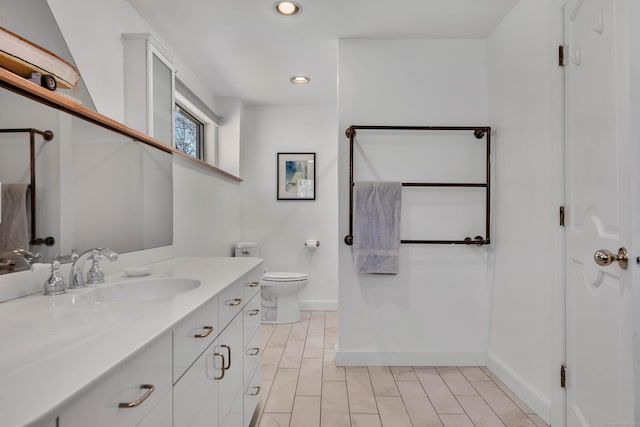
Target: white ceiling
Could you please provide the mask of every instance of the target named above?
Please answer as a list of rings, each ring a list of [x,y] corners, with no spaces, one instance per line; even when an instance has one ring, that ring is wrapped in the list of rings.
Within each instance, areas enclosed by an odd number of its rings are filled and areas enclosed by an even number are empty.
[[[128,0],[133,6],[171,46],[174,51],[216,95],[238,97],[251,104],[335,104],[337,81],[337,40],[343,38],[378,38],[391,39],[414,38],[484,38],[519,0],[298,0],[303,12],[297,17],[278,17],[273,10],[274,0]],[[288,79],[297,73],[311,77],[311,82],[306,85],[292,85]]]

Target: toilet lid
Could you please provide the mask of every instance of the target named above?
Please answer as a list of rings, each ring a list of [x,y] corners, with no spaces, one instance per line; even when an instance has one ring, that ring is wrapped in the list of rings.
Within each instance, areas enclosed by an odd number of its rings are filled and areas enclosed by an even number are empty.
[[[287,272],[266,272],[262,277],[263,280],[268,281],[272,281],[283,282],[305,280],[309,278],[308,274],[301,273]]]

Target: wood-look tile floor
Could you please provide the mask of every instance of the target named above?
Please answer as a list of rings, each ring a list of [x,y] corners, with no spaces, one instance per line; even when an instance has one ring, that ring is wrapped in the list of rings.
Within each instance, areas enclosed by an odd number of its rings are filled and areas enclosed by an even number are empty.
[[[548,427],[546,423],[504,385],[491,371],[483,367],[335,367],[335,346],[337,334],[337,312],[303,312],[301,322],[291,325],[261,325],[261,331],[264,350],[262,361],[262,397],[252,423],[253,427],[402,427],[406,426],[447,427],[499,426],[518,427]]]

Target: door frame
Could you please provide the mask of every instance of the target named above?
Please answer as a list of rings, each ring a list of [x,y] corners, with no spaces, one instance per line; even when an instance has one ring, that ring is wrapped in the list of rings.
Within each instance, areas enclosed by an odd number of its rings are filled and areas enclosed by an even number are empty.
[[[630,31],[630,63],[631,69],[630,78],[631,82],[630,109],[631,122],[630,136],[632,143],[633,164],[640,164],[640,38],[640,4],[636,1],[631,1],[629,5]],[[630,262],[632,294],[633,302],[632,306],[633,314],[633,329],[635,337],[640,335],[640,268],[636,260],[640,253],[640,168],[634,167],[632,171],[632,208],[632,239],[630,247]],[[634,344],[634,403],[636,424],[640,419],[640,339],[636,338]]]
[[[558,247],[557,268],[558,285],[551,297],[552,310],[556,325],[551,333],[552,342],[551,367],[551,408],[550,425],[561,427],[566,427],[566,389],[560,387],[560,369],[566,362],[566,229],[558,223],[558,229],[556,239]],[[556,188],[558,204],[557,209],[566,205],[566,187],[565,180],[566,168],[565,145],[565,74],[564,67],[559,66],[557,55],[555,59],[552,85],[555,95],[553,99],[553,116],[552,120],[553,132],[557,137],[558,142],[555,154],[557,159],[556,166],[557,173],[556,180],[558,184]],[[557,51],[558,47],[565,45],[565,14],[566,0],[555,0],[552,5],[554,11],[550,13],[552,20],[550,28],[555,29],[554,34],[551,38],[554,46],[549,46]]]

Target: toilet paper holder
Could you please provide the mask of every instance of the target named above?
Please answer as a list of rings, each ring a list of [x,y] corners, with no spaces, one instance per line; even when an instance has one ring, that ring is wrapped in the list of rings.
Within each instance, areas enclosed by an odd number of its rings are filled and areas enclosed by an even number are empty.
[[[305,242],[305,246],[310,247],[319,247],[320,245],[320,244],[319,240],[308,240]]]

